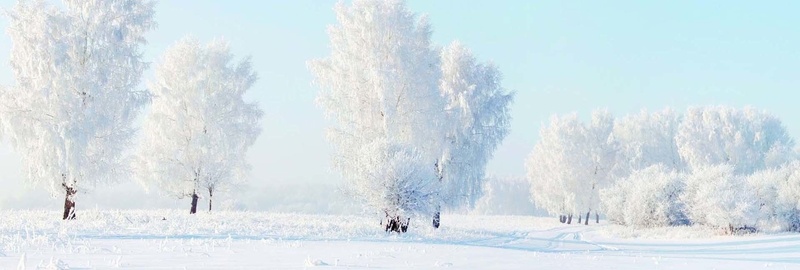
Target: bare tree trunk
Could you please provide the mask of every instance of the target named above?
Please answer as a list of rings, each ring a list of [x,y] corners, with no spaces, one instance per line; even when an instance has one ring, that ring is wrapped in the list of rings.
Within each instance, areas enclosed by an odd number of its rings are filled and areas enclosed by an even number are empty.
[[[192,195],[192,200],[191,205],[190,214],[195,214],[197,209],[197,203],[199,198],[195,190]]]
[[[573,215],[571,214],[569,214],[567,218],[567,224],[571,224]]]
[[[209,194],[209,213],[212,209],[212,204],[213,188],[211,187],[208,188]]]
[[[69,187],[64,184],[64,186],[66,193],[64,207],[63,220],[70,220],[75,219],[76,215],[75,214],[75,203],[74,196],[76,193],[76,189],[72,188],[74,187]]]
[[[560,223],[565,223],[566,221],[566,216],[564,215],[559,215],[559,219]]]
[[[590,216],[590,212],[591,211],[587,212],[584,225],[588,225]]]
[[[440,213],[438,210],[434,215],[433,219],[432,224],[434,228],[439,228],[440,224]]]
[[[579,213],[578,218],[579,218],[578,223],[579,224],[583,223],[582,222],[582,217]]]
[[[596,223],[599,224],[599,213],[596,212],[595,215],[596,219]]]

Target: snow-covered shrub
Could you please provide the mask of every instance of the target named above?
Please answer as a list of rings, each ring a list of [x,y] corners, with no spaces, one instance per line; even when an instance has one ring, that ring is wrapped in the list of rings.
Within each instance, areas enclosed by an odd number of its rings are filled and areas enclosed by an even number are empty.
[[[796,231],[800,230],[800,161],[795,161],[777,169],[770,169],[757,172],[747,177],[747,181],[755,193],[756,197],[756,203],[758,207],[758,225],[759,229],[770,231]]]
[[[354,164],[362,164],[366,166],[350,169],[353,174],[346,187],[357,198],[364,200],[365,205],[383,212],[388,217],[406,217],[416,214],[429,216],[433,214],[437,203],[438,179],[432,164],[426,163],[415,148],[403,145],[395,145],[384,142],[376,142],[365,146],[357,157],[360,161]]]
[[[683,183],[679,174],[669,170],[664,165],[654,165],[641,170],[633,171],[629,177],[617,181],[613,186],[601,191],[601,201],[604,213],[609,221],[617,224],[644,227],[653,227],[686,224],[687,221],[683,211],[683,207],[678,198],[683,189]]]
[[[744,176],[736,175],[731,165],[718,165],[714,166],[706,166],[695,168],[691,174],[687,175],[685,182],[685,190],[679,198],[685,204],[687,216],[692,223],[732,229],[732,230],[745,229],[751,229],[755,227],[758,219],[758,205],[756,193],[750,186]]]

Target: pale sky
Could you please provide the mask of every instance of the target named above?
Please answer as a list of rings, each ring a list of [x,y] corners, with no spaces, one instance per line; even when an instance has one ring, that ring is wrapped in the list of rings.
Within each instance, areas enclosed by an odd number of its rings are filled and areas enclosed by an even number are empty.
[[[442,46],[456,39],[469,46],[480,60],[493,61],[504,74],[503,86],[518,93],[512,108],[512,130],[488,167],[488,174],[521,176],[525,174],[523,162],[537,140],[539,127],[552,115],[577,111],[585,116],[594,108],[607,108],[619,116],[646,108],[653,110],[669,106],[680,111],[691,105],[750,105],[765,109],[781,118],[793,137],[800,137],[800,108],[797,94],[800,85],[800,1],[538,1],[408,0],[408,7],[419,14],[428,14],[434,30],[433,41]],[[332,0],[254,1],[165,1],[157,5],[158,28],[148,35],[149,45],[145,48],[147,61],[156,61],[166,48],[185,35],[193,35],[205,42],[220,36],[228,40],[237,56],[251,55],[260,79],[246,97],[259,103],[264,111],[263,132],[249,154],[252,171],[249,179],[253,186],[274,187],[294,183],[338,183],[340,178],[329,170],[330,150],[324,138],[325,122],[321,110],[313,103],[318,89],[311,85],[311,75],[306,66],[307,60],[323,57],[329,53],[326,26],[335,23]],[[0,186],[20,187],[19,158],[4,141],[0,146]],[[10,40],[4,32],[0,37],[0,86],[13,84],[8,63]],[[3,197],[24,196],[28,189],[8,188],[0,194],[0,208],[4,208]],[[0,0],[0,7],[10,9],[16,1]],[[2,18],[0,27],[6,29],[9,20]],[[143,80],[153,78],[150,70]]]

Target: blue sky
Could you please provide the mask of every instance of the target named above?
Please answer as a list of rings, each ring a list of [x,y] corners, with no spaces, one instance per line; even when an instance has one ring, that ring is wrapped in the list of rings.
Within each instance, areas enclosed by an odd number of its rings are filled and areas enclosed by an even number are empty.
[[[504,74],[504,86],[518,93],[512,108],[512,132],[497,152],[488,169],[491,175],[524,175],[523,162],[537,140],[539,127],[552,115],[577,111],[585,116],[594,108],[607,108],[619,116],[645,108],[660,109],[667,106],[680,110],[692,105],[724,104],[738,106],[751,105],[768,110],[781,118],[794,137],[800,137],[800,111],[796,93],[800,88],[800,1],[539,1],[409,0],[408,7],[415,12],[428,14],[434,29],[433,40],[441,46],[457,39],[472,49],[479,59],[494,62]],[[312,102],[318,90],[312,86],[306,61],[328,55],[326,26],[335,23],[332,0],[254,1],[196,1],[161,1],[157,7],[158,28],[150,34],[146,54],[147,61],[156,61],[166,48],[185,35],[193,35],[206,42],[217,36],[227,38],[238,56],[251,55],[260,79],[247,97],[260,103],[266,114],[263,123],[263,132],[249,156],[252,166],[251,181],[255,186],[272,183],[338,181],[338,176],[328,170],[329,148],[324,138],[325,122],[320,109]],[[0,148],[1,181],[19,182],[18,159],[5,143]],[[13,83],[7,59],[11,40],[4,33],[0,38],[0,85]],[[11,8],[15,1],[1,0],[0,7]],[[6,28],[9,20],[2,18],[0,27]],[[147,72],[145,80],[152,78],[152,72]]]

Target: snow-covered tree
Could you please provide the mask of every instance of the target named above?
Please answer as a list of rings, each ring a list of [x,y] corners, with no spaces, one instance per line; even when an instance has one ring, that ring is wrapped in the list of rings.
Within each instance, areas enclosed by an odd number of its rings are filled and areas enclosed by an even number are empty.
[[[508,132],[510,118],[508,107],[514,96],[501,86],[501,74],[494,65],[478,63],[470,51],[456,42],[442,51],[430,43],[431,30],[426,18],[420,18],[408,11],[403,0],[354,0],[350,6],[340,2],[335,8],[338,24],[330,27],[331,55],[327,58],[310,62],[310,68],[316,77],[315,81],[322,89],[318,101],[335,124],[328,136],[334,147],[334,166],[349,182],[347,186],[367,202],[384,201],[384,205],[367,204],[386,214],[387,220],[404,220],[402,216],[412,214],[434,214],[434,226],[438,226],[438,215],[441,208],[473,207],[482,192],[486,164]],[[408,198],[392,202],[371,199],[398,185],[385,180],[373,178],[378,173],[366,167],[375,167],[379,170],[390,170],[381,163],[412,162],[397,168],[411,169],[411,165],[424,167],[414,170],[420,178],[420,185],[399,185],[404,188],[421,188],[413,192],[398,190],[392,191],[415,196],[425,196],[425,200]],[[434,207],[418,204],[402,204],[398,201],[406,201],[431,202]],[[418,172],[432,170],[433,178]],[[367,192],[362,186],[374,187]],[[377,157],[364,158],[367,153]],[[375,181],[383,183],[376,188]]]
[[[542,127],[539,133],[539,139],[525,163],[527,171],[527,177],[531,184],[531,197],[535,204],[552,214],[564,215],[574,213],[576,195],[574,191],[578,185],[578,179],[571,167],[574,159],[574,154],[583,151],[578,141],[585,129],[575,113],[564,116],[552,116],[549,125]]]
[[[611,134],[614,120],[610,113],[604,110],[593,111],[591,122],[585,124],[579,120],[577,114],[572,114],[562,117],[553,116],[549,126],[541,128],[540,138],[526,162],[528,178],[531,183],[531,189],[532,197],[535,203],[552,214],[570,214],[570,222],[572,214],[587,212],[587,220],[591,211],[595,211],[596,215],[600,205],[599,190],[611,184],[615,178],[614,174],[617,154],[617,145]]]
[[[513,98],[513,93],[509,93],[500,85],[501,74],[494,65],[477,63],[471,52],[458,42],[454,42],[442,51],[441,61],[442,77],[440,81],[440,90],[445,98],[445,109],[447,120],[444,126],[445,138],[442,157],[438,164],[442,179],[442,199],[445,207],[454,208],[465,206],[472,207],[481,196],[486,166],[497,147],[508,134],[510,122],[509,106]]]
[[[604,213],[609,221],[617,224],[641,227],[652,227],[688,224],[688,221],[684,213],[684,208],[679,199],[683,191],[683,180],[679,174],[667,165],[658,164],[643,169],[634,171],[627,177],[615,182],[611,187],[601,190],[601,197]]]
[[[134,134],[132,123],[147,101],[147,93],[137,90],[142,72],[148,66],[141,59],[146,32],[154,27],[154,3],[146,0],[124,0],[90,1],[66,0],[54,6],[42,0],[20,1],[9,13],[10,23],[8,32],[12,40],[11,63],[16,85],[4,89],[0,95],[0,109],[5,132],[17,152],[22,156],[25,178],[32,183],[45,186],[54,196],[58,193],[65,194],[64,219],[74,218],[76,194],[100,184],[111,183],[127,175],[127,149]]]
[[[592,113],[592,118],[585,135],[585,145],[582,156],[583,161],[574,168],[580,172],[582,182],[579,188],[582,196],[577,197],[577,210],[579,214],[581,210],[587,211],[586,215],[585,224],[588,225],[590,213],[594,210],[596,222],[599,222],[599,214],[600,202],[599,191],[604,188],[611,185],[617,178],[616,172],[618,167],[617,162],[619,146],[613,135],[614,117],[606,110],[597,110]]]
[[[739,109],[721,106],[715,107],[700,107],[690,108],[685,115],[675,139],[680,155],[692,169],[700,167],[728,164],[732,165],[736,174],[749,174],[761,169],[778,167],[789,160],[782,158],[789,155],[794,145],[794,141],[787,133],[780,120],[774,116],[762,111],[751,108]]]
[[[685,167],[678,151],[675,139],[680,121],[680,116],[671,109],[667,109],[651,113],[646,110],[625,117],[615,123],[614,128],[614,139],[618,141],[620,149],[618,173],[622,176],[626,175],[630,172],[643,169],[655,165],[661,165],[670,170],[683,171]]]
[[[346,187],[366,202],[381,202],[367,204],[386,215],[388,223],[407,220],[406,215],[415,213],[432,215],[431,207],[422,203],[406,204],[402,201],[427,202],[437,201],[407,196],[428,196],[429,190],[435,191],[439,180],[436,174],[437,159],[441,156],[443,111],[444,103],[437,86],[440,75],[438,50],[430,43],[430,26],[425,18],[418,19],[416,15],[408,11],[403,1],[355,0],[350,6],[340,2],[335,8],[338,24],[329,28],[331,54],[326,58],[310,62],[310,68],[316,77],[315,83],[321,87],[318,102],[335,125],[329,130],[328,137],[333,146],[333,165],[347,181]],[[413,175],[417,184],[409,185],[396,183]],[[406,196],[393,200],[374,200],[387,196]],[[391,177],[383,180],[376,176]]]
[[[148,85],[153,95],[150,113],[145,120],[138,162],[138,178],[146,185],[153,185],[170,195],[192,198],[190,213],[195,213],[199,194],[207,192],[210,212],[214,193],[243,183],[248,166],[245,159],[246,152],[260,134],[259,122],[263,114],[257,104],[244,101],[243,96],[257,80],[249,58],[236,62],[227,42],[218,39],[204,46],[193,38],[185,38],[167,50],[156,70],[156,79]]]

